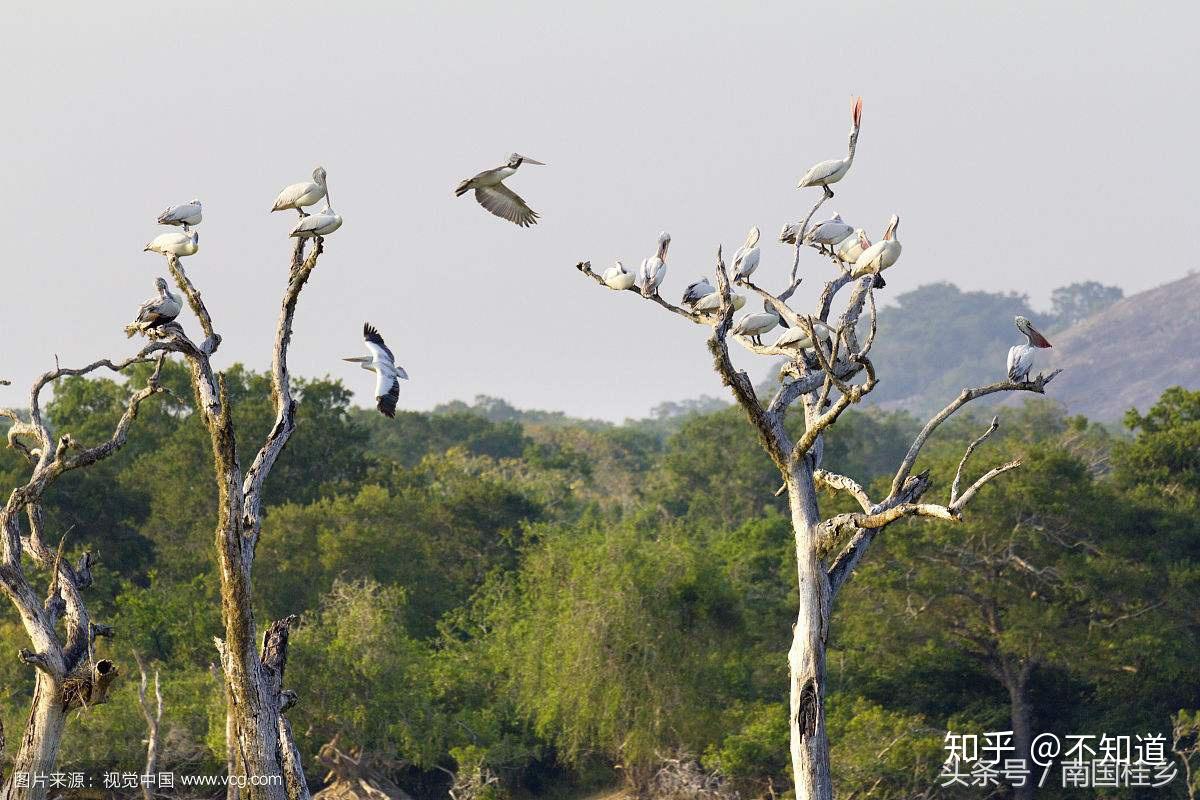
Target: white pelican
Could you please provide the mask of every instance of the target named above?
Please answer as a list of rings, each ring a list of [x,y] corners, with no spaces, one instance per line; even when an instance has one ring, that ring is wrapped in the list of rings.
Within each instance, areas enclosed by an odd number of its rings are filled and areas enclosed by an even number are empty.
[[[607,269],[602,273],[601,277],[606,286],[614,290],[626,290],[630,288],[634,285],[636,277],[634,273],[625,269],[621,261],[617,260],[613,266]]]
[[[1048,340],[1037,331],[1033,327],[1029,320],[1022,316],[1015,316],[1014,321],[1017,329],[1027,337],[1027,343],[1011,347],[1008,352],[1007,363],[1007,370],[1010,381],[1015,382],[1027,381],[1034,362],[1035,349],[1052,347]]]
[[[719,311],[721,303],[721,297],[719,291],[714,291],[696,302],[693,307],[694,311],[704,314]],[[732,293],[730,297],[732,307],[735,311],[740,309],[746,304],[746,299],[744,295]]]
[[[818,246],[823,252],[827,249],[833,255],[833,246],[841,242],[854,232],[853,226],[848,224],[841,218],[839,213],[835,212],[831,218],[818,223],[807,231],[805,237],[805,243]]]
[[[848,171],[854,159],[855,149],[860,127],[862,104],[862,97],[857,97],[852,107],[852,126],[849,138],[848,154],[846,158],[823,161],[811,167],[798,183],[798,188],[813,186],[821,186],[827,197],[832,198],[834,195],[829,185],[840,181]]]
[[[319,166],[314,169],[312,176],[313,180],[289,185],[282,190],[277,197],[272,207],[271,212],[289,209],[297,210],[301,217],[306,216],[303,208],[315,204],[324,198],[328,198],[327,175],[323,167]]]
[[[812,349],[814,345],[812,340],[805,329],[799,326],[793,326],[780,335],[773,345],[776,348]],[[819,321],[815,321],[814,324],[818,337],[824,345],[827,352],[832,352],[832,338],[825,325]]]
[[[681,301],[682,304],[693,307],[702,299],[707,296],[714,293],[714,289],[706,277],[703,276],[699,279],[689,284],[686,288]]]
[[[342,217],[334,212],[327,201],[325,207],[318,213],[302,217],[290,233],[291,237],[305,238],[322,237],[330,234],[340,228],[343,222]]]
[[[761,336],[779,325],[781,317],[773,311],[769,310],[762,312],[754,312],[743,315],[733,326],[730,332],[735,335],[749,337],[755,344],[762,345]]]
[[[155,238],[144,247],[144,251],[155,252],[165,255],[173,255],[180,257],[194,255],[198,250],[198,231],[193,231],[189,234],[178,232],[164,233]]]
[[[899,215],[892,215],[882,240],[866,248],[856,259],[852,276],[858,278],[873,272],[876,276],[875,286],[881,288],[886,285],[880,274],[884,270],[893,265],[899,259],[902,249],[901,244],[896,237],[899,223]]]
[[[835,254],[840,261],[853,265],[864,251],[872,245],[863,228],[858,228],[840,242],[835,245]]]
[[[760,232],[758,226],[753,226],[750,230],[744,243],[735,253],[733,261],[733,278],[734,282],[746,280],[758,268],[760,257],[760,251],[757,246],[760,236]]]
[[[155,283],[158,295],[143,303],[134,322],[126,326],[124,330],[130,339],[136,332],[145,332],[159,327],[175,320],[181,310],[181,302],[178,296],[170,292],[167,281],[160,276]]]
[[[200,199],[194,199],[184,204],[170,206],[157,217],[158,224],[169,225],[182,225],[185,232],[190,231],[190,226],[199,224],[202,220],[202,205]]]
[[[404,368],[395,363],[394,356],[377,330],[368,323],[364,323],[363,330],[365,344],[370,356],[348,357],[342,360],[353,363],[359,363],[363,369],[375,372],[377,380],[375,394],[378,410],[387,417],[394,418],[399,394],[399,379],[408,380],[408,375]]]
[[[641,280],[641,292],[644,297],[651,297],[658,294],[659,287],[665,277],[667,269],[666,261],[668,248],[671,241],[670,234],[664,231],[658,236],[658,247],[655,255],[647,258],[642,261],[639,272]]]
[[[471,178],[461,181],[455,190],[455,196],[460,196],[473,188],[476,201],[492,214],[524,227],[536,224],[539,215],[530,209],[523,199],[501,182],[513,174],[524,163],[545,165],[539,161],[513,152],[504,166],[479,173]]]

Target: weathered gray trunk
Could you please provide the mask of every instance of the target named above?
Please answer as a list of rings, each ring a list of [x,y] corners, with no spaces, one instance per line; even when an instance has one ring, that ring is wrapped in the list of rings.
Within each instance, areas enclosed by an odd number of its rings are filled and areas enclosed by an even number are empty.
[[[1028,695],[1028,686],[1029,668],[1021,668],[1008,683],[1013,733],[1014,757],[1018,759],[1024,759],[1026,765],[1030,767],[1030,778],[1023,787],[1014,787],[1014,800],[1030,800],[1035,796],[1036,782],[1032,762],[1030,761],[1032,737],[1032,708]]]
[[[816,533],[819,520],[816,495],[811,468],[803,462],[792,470],[788,480],[788,492],[795,542],[799,596],[798,612],[789,653],[790,705],[790,750],[797,800],[832,800],[833,794],[824,706],[825,692],[825,651],[830,616],[830,588],[828,578],[818,553]]]
[[[48,788],[45,781],[33,781],[33,776],[47,776],[54,771],[66,719],[61,684],[45,672],[38,670],[29,720],[23,734],[9,774],[0,796],[4,800],[45,800]],[[17,786],[17,775],[28,777],[23,786]]]

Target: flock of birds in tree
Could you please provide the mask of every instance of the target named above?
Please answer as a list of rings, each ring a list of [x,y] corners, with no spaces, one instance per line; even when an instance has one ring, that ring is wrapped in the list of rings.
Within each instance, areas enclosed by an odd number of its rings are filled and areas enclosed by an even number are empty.
[[[808,245],[833,259],[852,280],[872,275],[875,289],[886,286],[882,273],[897,262],[903,249],[898,238],[899,217],[893,214],[879,241],[872,243],[864,229],[853,226],[836,213],[806,229],[802,224],[786,225],[779,237],[782,243]],[[473,190],[476,201],[490,213],[524,228],[537,224],[539,215],[503,182],[524,164],[545,165],[536,160],[514,152],[504,164],[461,181],[454,191],[456,197]],[[279,193],[270,211],[296,210],[300,217],[289,236],[301,238],[325,237],[342,227],[342,217],[331,208],[326,170],[319,166],[312,172],[312,180],[289,185]],[[379,412],[393,418],[399,396],[399,380],[409,378],[377,330],[367,322],[363,327],[363,339],[369,355],[344,359],[376,374],[376,402]],[[157,219],[158,224],[182,227],[182,232],[163,233],[147,244],[144,250],[178,258],[194,255],[199,249],[199,233],[193,228],[202,222],[202,203],[195,200],[167,208]],[[636,289],[645,297],[657,297],[666,275],[670,234],[660,233],[654,254],[644,259],[635,274],[618,261],[600,275],[602,283],[616,291]],[[762,346],[762,336],[779,326],[785,329],[771,346],[783,350],[811,349],[816,345],[807,331],[788,325],[766,301],[763,311],[746,313],[735,322],[729,331]],[[853,164],[862,118],[862,97],[857,97],[852,105],[848,152],[844,158],[823,161],[810,168],[798,183],[798,188],[820,187],[828,199],[835,195],[830,187],[844,178]],[[165,278],[156,279],[156,295],[141,306],[136,320],[125,328],[127,335],[150,334],[174,321],[183,308],[179,296],[172,292]],[[1008,350],[1007,375],[1013,382],[1028,381],[1036,349],[1052,347],[1027,319],[1018,315],[1014,322],[1027,341]],[[687,285],[681,303],[697,314],[715,319],[722,297],[705,276]],[[734,283],[747,283],[760,264],[759,229],[755,225],[735,254],[732,265]],[[812,329],[826,351],[832,346],[832,329],[817,320]],[[735,292],[730,299],[735,310],[741,310],[747,298]],[[311,215],[304,210],[324,200],[324,208]]]

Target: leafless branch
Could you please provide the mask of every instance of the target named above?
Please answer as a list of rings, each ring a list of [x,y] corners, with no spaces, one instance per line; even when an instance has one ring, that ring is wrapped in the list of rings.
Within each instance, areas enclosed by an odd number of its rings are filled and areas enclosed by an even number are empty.
[[[632,292],[640,298],[654,302],[669,311],[683,317],[696,324],[704,324],[712,321],[707,317],[672,304],[664,299],[657,293],[649,297],[643,296],[636,286],[631,286],[627,291]],[[580,272],[596,281],[600,285],[607,289],[609,288],[604,282],[602,277],[591,269],[590,261],[577,263],[576,267]]]
[[[967,448],[960,462],[953,481],[951,489],[951,504],[957,499],[963,471],[970,457],[976,448],[984,441],[988,438],[998,429],[999,423],[998,417],[993,417],[990,425],[986,431],[972,442]]]

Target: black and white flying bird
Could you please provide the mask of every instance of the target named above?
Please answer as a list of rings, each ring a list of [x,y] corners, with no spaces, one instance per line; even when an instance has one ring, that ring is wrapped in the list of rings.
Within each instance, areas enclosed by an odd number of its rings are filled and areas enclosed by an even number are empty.
[[[455,196],[460,196],[473,189],[476,201],[492,214],[507,220],[521,227],[536,225],[539,215],[530,208],[520,196],[503,184],[504,180],[514,174],[523,163],[542,165],[544,163],[514,152],[504,165],[479,173],[471,178],[461,181],[455,189]]]
[[[387,417],[394,418],[396,406],[399,398],[399,379],[408,380],[408,373],[395,362],[395,357],[377,330],[368,323],[364,323],[363,332],[365,345],[370,355],[366,356],[343,358],[346,362],[359,363],[362,369],[376,372],[376,387],[375,394],[378,410]]]

